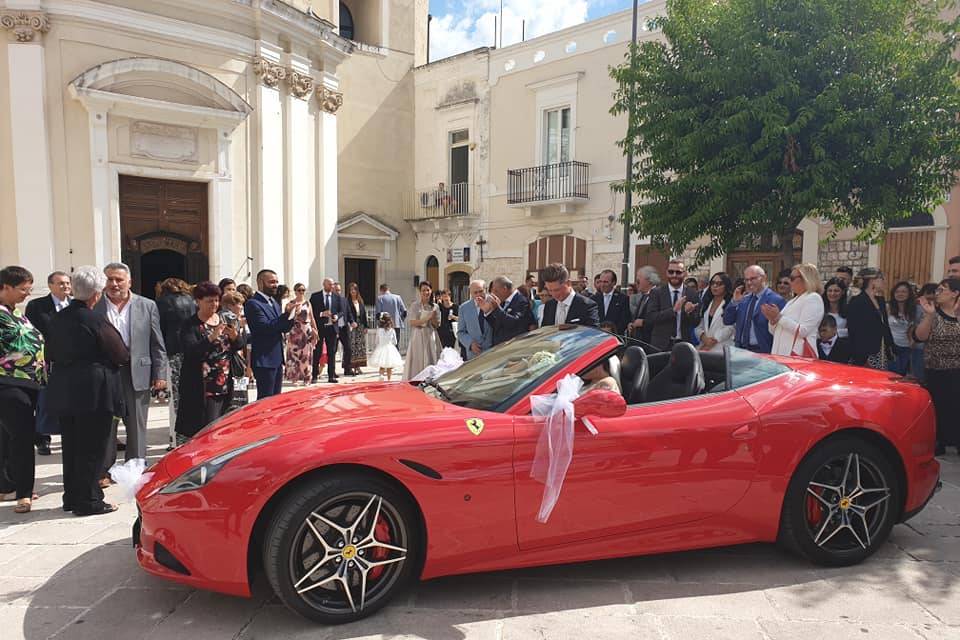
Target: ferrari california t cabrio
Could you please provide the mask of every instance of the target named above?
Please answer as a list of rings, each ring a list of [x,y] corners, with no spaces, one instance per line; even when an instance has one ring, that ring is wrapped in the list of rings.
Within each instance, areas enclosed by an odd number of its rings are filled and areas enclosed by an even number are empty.
[[[775,358],[727,347],[724,353],[700,353],[686,343],[652,356],[606,332],[587,327],[546,327],[505,343],[436,378],[420,383],[370,383],[295,391],[251,404],[222,418],[154,465],[138,494],[134,541],[139,562],[147,572],[198,588],[249,597],[251,577],[262,570],[278,597],[292,610],[323,623],[344,623],[376,612],[413,580],[449,575],[757,542],[776,542],[820,565],[846,565],[863,561],[885,541],[893,526],[921,510],[939,486],[939,466],[934,456],[934,411],[924,388],[888,373],[810,360]],[[545,486],[530,474],[545,419],[531,414],[531,396],[552,394],[565,376],[585,374],[602,364],[619,383],[623,393],[590,389],[574,400],[573,451],[557,503],[544,523],[538,517]]]

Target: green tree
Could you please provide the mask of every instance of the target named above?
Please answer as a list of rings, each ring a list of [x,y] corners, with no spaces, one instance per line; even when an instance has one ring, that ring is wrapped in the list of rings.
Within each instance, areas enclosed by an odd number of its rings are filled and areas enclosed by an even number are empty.
[[[635,193],[637,204],[624,214],[629,228],[675,251],[704,236],[711,241],[697,251],[698,264],[730,251],[759,234],[777,233],[785,260],[790,265],[793,233],[805,216],[822,216],[839,228],[854,226],[862,229],[861,238],[876,241],[893,221],[930,210],[945,199],[960,169],[960,66],[955,58],[960,20],[946,20],[958,0],[668,0],[666,14],[650,22],[663,35],[630,49],[623,64],[610,70],[618,85],[611,114],[629,114],[627,136],[617,144],[634,157],[632,176],[614,188]]]

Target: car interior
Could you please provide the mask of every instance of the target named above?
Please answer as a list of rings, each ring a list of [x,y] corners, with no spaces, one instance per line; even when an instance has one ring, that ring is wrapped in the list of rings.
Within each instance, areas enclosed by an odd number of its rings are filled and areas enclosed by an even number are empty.
[[[639,345],[622,346],[616,354],[609,356],[607,363],[610,375],[618,381],[626,403],[632,405],[677,399],[726,390],[726,364],[724,353],[700,352],[690,343],[676,343],[670,352],[661,352],[648,355]]]

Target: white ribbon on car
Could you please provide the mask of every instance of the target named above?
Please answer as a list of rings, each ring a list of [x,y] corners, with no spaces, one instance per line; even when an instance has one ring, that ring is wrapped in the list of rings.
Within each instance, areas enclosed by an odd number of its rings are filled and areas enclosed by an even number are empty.
[[[542,501],[537,517],[537,522],[546,523],[558,500],[564,479],[572,458],[574,439],[574,425],[575,421],[574,402],[580,394],[584,383],[579,376],[569,374],[557,382],[557,394],[531,396],[531,408],[533,416],[544,418],[544,425],[538,441],[531,470],[531,477],[545,485]]]
[[[134,458],[123,463],[118,462],[113,464],[108,471],[112,479],[119,487],[123,502],[129,502],[135,499],[136,494],[149,480],[153,476],[153,472],[145,472],[146,460],[142,458]]]
[[[459,368],[464,362],[460,355],[455,349],[447,347],[442,349],[438,362],[425,368],[411,379],[416,382],[436,378],[448,372]]]

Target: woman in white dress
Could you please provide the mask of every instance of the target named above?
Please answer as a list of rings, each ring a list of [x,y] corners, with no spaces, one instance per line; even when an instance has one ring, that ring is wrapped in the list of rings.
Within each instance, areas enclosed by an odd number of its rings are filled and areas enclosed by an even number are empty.
[[[734,344],[735,325],[724,325],[723,316],[724,307],[731,301],[733,290],[733,283],[727,274],[723,272],[718,272],[709,279],[709,290],[711,295],[706,297],[703,302],[701,323],[696,329],[696,334],[700,343],[699,350],[707,352],[723,352],[723,347]]]
[[[406,356],[403,376],[403,380],[410,380],[427,367],[438,362],[441,345],[437,330],[440,324],[440,307],[432,301],[432,284],[427,281],[422,281],[419,286],[420,299],[412,303],[408,309],[407,322],[410,328],[410,335]]]
[[[769,322],[769,330],[773,336],[772,355],[797,356],[817,358],[817,339],[819,326],[824,314],[824,307],[822,295],[822,285],[817,268],[811,264],[802,264],[794,267],[789,274],[793,295],[781,312],[775,305],[765,304],[761,306],[761,311]]]

